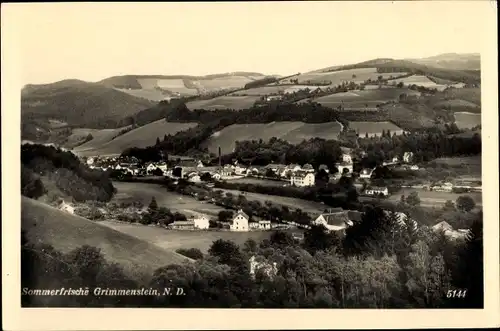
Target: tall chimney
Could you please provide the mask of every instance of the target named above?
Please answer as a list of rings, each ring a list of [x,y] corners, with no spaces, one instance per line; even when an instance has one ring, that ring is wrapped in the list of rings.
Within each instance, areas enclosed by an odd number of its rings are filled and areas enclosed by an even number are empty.
[[[219,167],[221,167],[221,148],[219,145],[218,150],[219,163]]]

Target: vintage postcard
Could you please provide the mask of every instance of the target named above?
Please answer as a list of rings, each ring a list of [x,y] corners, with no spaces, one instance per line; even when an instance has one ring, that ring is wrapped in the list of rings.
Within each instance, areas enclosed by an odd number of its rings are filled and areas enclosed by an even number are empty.
[[[134,329],[421,328],[499,326],[498,108],[497,21],[495,1],[405,1],[385,2],[303,1],[293,2],[121,3],[2,4],[2,211],[5,330]]]

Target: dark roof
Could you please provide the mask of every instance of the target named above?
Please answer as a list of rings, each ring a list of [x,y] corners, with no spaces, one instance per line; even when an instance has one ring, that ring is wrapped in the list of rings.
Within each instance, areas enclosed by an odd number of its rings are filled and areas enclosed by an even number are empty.
[[[346,226],[349,221],[348,217],[347,212],[338,212],[336,213],[323,214],[322,216],[326,221],[328,225],[339,226]]]
[[[238,210],[238,211],[233,218],[233,219],[239,215],[241,215],[247,219],[249,219],[249,217],[246,213],[241,210]]]
[[[363,213],[358,211],[352,210],[347,211],[349,219],[355,222],[360,222],[362,219],[362,215]]]

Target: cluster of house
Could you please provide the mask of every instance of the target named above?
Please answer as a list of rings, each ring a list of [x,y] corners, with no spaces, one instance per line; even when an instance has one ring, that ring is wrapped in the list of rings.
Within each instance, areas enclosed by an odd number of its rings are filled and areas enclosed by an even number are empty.
[[[229,230],[239,232],[246,232],[252,230],[271,230],[272,226],[271,221],[267,220],[261,220],[253,222],[250,221],[250,217],[244,212],[240,209],[233,217],[228,223],[229,227]],[[204,230],[209,228],[209,219],[204,215],[199,215],[193,216],[189,219],[185,221],[176,221],[167,226],[172,229],[183,230]]]
[[[121,158],[115,157],[111,158],[89,157],[84,159],[85,163],[92,169],[99,169],[103,171],[107,171],[118,170],[129,174],[133,176],[150,175],[156,173],[160,170],[162,174],[166,175],[168,166],[166,162],[150,162],[146,164],[141,164],[138,159],[134,157],[126,158]]]

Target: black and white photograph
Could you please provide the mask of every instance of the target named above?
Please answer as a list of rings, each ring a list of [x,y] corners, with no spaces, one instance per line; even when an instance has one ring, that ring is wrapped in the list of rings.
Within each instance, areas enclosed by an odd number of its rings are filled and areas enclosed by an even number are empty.
[[[480,15],[496,10],[496,4],[486,1],[407,2],[287,1],[283,2],[131,3],[68,3],[10,4],[5,8],[18,22],[10,37],[17,61],[19,110],[1,108],[19,117],[20,136],[13,138],[2,135],[2,145],[9,143],[14,154],[2,153],[2,164],[13,161],[17,172],[5,174],[21,186],[4,192],[2,201],[18,195],[20,228],[8,236],[20,238],[17,257],[19,290],[15,295],[22,308],[194,308],[285,310],[320,309],[341,312],[347,309],[461,309],[486,309],[485,297],[499,288],[484,281],[498,279],[498,261],[491,260],[496,275],[485,276],[487,248],[482,238],[491,235],[489,246],[498,259],[498,152],[497,137],[498,96],[495,89],[485,104],[485,84],[497,84],[497,67],[486,67],[486,59],[498,59],[486,29]]]

